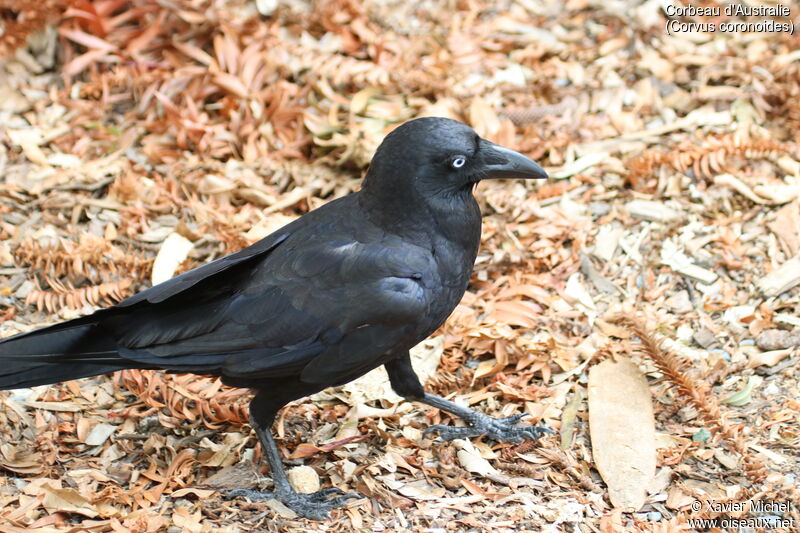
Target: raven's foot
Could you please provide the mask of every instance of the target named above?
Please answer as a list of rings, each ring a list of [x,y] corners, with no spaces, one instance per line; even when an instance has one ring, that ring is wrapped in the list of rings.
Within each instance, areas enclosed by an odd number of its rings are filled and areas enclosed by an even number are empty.
[[[273,492],[265,492],[243,489],[236,489],[229,492],[226,498],[231,499],[238,496],[244,497],[252,501],[263,501],[274,499],[279,501],[291,509],[299,516],[315,520],[325,520],[330,518],[329,513],[332,509],[338,508],[345,504],[348,499],[361,498],[360,494],[350,493],[345,493],[340,489],[333,487],[310,493],[299,493],[293,490],[280,490]],[[328,498],[335,495],[331,500]]]
[[[553,430],[544,427],[530,426],[515,426],[516,422],[529,415],[519,414],[506,418],[494,418],[479,412],[472,411],[463,417],[470,427],[455,427],[443,425],[436,425],[426,428],[424,432],[426,436],[432,432],[438,432],[443,440],[448,441],[455,439],[461,439],[485,435],[498,442],[504,442],[519,443],[527,439],[536,440],[546,434],[553,434]]]

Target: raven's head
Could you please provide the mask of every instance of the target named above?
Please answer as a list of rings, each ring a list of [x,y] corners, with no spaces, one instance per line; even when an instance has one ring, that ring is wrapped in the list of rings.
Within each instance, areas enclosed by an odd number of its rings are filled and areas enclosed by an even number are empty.
[[[469,194],[474,184],[483,179],[502,178],[529,178],[542,179],[548,177],[544,170],[535,162],[526,156],[483,139],[471,128],[454,120],[437,117],[425,117],[406,122],[391,132],[379,146],[369,168],[364,185],[364,190],[382,195],[395,194],[401,197],[418,196],[425,198]]]

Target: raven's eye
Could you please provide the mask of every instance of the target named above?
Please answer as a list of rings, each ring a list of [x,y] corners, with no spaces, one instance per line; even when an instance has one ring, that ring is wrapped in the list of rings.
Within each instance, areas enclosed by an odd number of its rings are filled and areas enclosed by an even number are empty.
[[[457,169],[463,167],[466,163],[466,158],[463,156],[457,156],[455,157],[454,157],[451,163],[452,167]]]

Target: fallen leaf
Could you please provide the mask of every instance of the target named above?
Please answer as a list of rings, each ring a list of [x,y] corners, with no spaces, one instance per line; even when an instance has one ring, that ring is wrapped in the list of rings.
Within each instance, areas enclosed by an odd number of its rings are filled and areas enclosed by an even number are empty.
[[[292,468],[287,471],[287,476],[293,488],[299,493],[308,494],[316,492],[320,490],[320,479],[318,474],[312,467],[305,465],[301,465]]]
[[[457,453],[457,457],[461,465],[470,472],[484,476],[489,475],[494,475],[498,473],[496,469],[485,459],[481,455],[480,453],[469,440],[463,439],[457,439],[452,442],[459,450]]]
[[[17,448],[8,443],[2,443],[0,446],[0,469],[7,470],[19,474],[38,474],[42,472],[42,459],[40,454],[36,452],[31,452]]]
[[[577,419],[578,410],[583,400],[583,388],[576,385],[572,398],[563,410],[559,432],[560,436],[560,446],[562,450],[568,450],[574,438],[573,432],[574,432]]]
[[[100,423],[93,426],[85,440],[84,443],[90,446],[97,446],[103,444],[116,430],[117,426],[106,423]]]
[[[200,533],[203,528],[201,521],[203,520],[202,511],[201,509],[197,509],[194,513],[190,513],[186,508],[176,508],[172,514],[172,518],[174,525],[180,528],[184,531],[188,531],[191,533]]]
[[[366,435],[360,435],[360,434],[341,439],[319,446],[308,443],[300,443],[289,457],[291,459],[300,459],[312,456],[321,453],[326,453],[351,443],[358,442],[370,438]]]
[[[38,128],[32,129],[17,130],[9,129],[5,130],[11,142],[21,147],[25,155],[31,162],[44,166],[48,166],[47,157],[39,146],[43,142],[42,135]]]
[[[591,168],[602,162],[609,157],[609,154],[605,152],[599,152],[597,153],[590,153],[563,166],[560,170],[550,173],[550,177],[557,179],[567,178]]]
[[[779,240],[784,249],[787,256],[796,256],[800,250],[800,201],[795,201],[786,205],[775,213],[775,220],[768,224],[768,228],[772,231]]]
[[[593,367],[589,375],[589,410],[590,430],[593,454],[597,468],[608,487],[610,499],[613,505],[627,511],[637,511],[643,506],[654,475],[656,466],[655,427],[651,395],[645,378],[637,366],[627,359],[623,359],[618,362],[607,360]]]
[[[193,243],[178,233],[172,232],[166,237],[161,246],[153,264],[151,279],[153,285],[166,281],[172,278],[179,265],[187,258],[190,251],[193,247]]]
[[[81,514],[90,518],[96,517],[100,514],[92,503],[75,489],[56,487],[49,483],[43,483],[40,488],[41,492],[45,495],[42,504],[47,511],[52,513],[57,512],[65,512]]]
[[[491,139],[495,133],[499,131],[501,126],[501,122],[495,111],[482,97],[478,96],[473,99],[469,108],[469,115],[470,123],[476,132],[483,137]]]
[[[787,349],[774,350],[762,352],[749,356],[748,368],[755,368],[763,365],[772,367],[787,357],[793,352],[793,348],[785,348]]]
[[[201,489],[192,487],[180,489],[171,493],[172,498],[181,498],[185,496],[190,494],[194,495],[199,499],[205,499],[213,495],[217,491],[206,489]]]
[[[763,378],[756,376],[750,376],[742,389],[722,400],[723,403],[735,406],[740,406],[745,405],[752,400],[752,391],[754,387],[760,384],[763,380]]]

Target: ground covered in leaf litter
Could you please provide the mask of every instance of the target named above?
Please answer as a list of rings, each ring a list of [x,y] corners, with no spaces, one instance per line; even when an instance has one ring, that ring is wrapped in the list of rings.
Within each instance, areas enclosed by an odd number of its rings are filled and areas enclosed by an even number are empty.
[[[567,2],[349,2],[84,0],[3,2],[0,73],[0,334],[5,336],[89,312],[172,275],[243,247],[306,211],[355,189],[373,150],[395,123],[432,113],[462,120],[491,140],[527,153],[548,168],[554,179],[543,183],[483,183],[477,192],[485,217],[482,249],[469,291],[446,325],[416,353],[431,391],[452,395],[494,416],[523,412],[560,432],[534,446],[473,441],[442,444],[421,436],[426,425],[450,421],[448,415],[398,401],[377,377],[288,406],[275,427],[289,464],[306,465],[292,474],[299,485],[330,484],[365,495],[320,524],[299,520],[278,505],[223,500],[225,489],[266,483],[255,440],[246,428],[246,391],[227,390],[211,379],[132,372],[0,394],[0,531],[560,531],[680,531],[691,517],[714,517],[690,508],[694,499],[797,501],[800,196],[800,72],[799,37],[786,34],[665,34],[661,3],[578,0]],[[616,512],[593,455],[587,406],[588,373],[600,360],[628,356],[647,374],[654,401],[658,475],[646,486],[646,505],[636,513]],[[795,25],[800,7],[788,3]],[[617,321],[620,311],[637,321]]]

